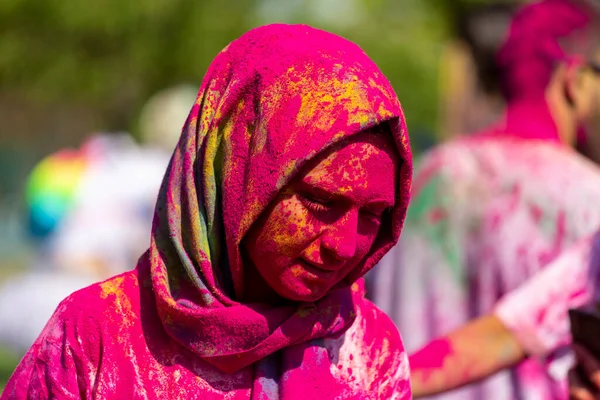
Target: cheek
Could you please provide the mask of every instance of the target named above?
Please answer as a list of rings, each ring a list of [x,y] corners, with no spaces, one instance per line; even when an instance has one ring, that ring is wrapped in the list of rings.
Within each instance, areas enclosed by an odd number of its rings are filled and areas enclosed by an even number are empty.
[[[319,224],[308,212],[298,200],[291,198],[281,202],[276,206],[266,222],[261,235],[267,251],[271,256],[280,257],[296,257],[301,251],[317,234],[319,230]]]
[[[358,261],[362,260],[371,250],[372,246],[377,238],[380,228],[379,224],[372,221],[368,221],[364,222],[361,222],[358,227],[357,238],[356,253],[354,259]]]
[[[381,222],[378,221],[371,218],[365,217],[365,219],[359,223],[357,232],[359,236],[372,243],[374,242],[378,235],[381,227]]]
[[[368,236],[361,236],[357,242],[356,255],[356,257],[361,259],[365,257],[370,251],[373,243],[374,241],[374,237]]]

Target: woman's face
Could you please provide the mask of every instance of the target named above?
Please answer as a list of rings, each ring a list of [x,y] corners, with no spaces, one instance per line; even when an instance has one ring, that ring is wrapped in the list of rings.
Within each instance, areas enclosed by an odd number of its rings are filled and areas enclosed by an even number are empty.
[[[387,212],[395,205],[396,183],[399,160],[390,135],[365,132],[326,152],[315,160],[285,188],[280,193],[249,231],[243,245],[247,255],[266,283],[281,297],[296,301],[314,301],[324,296],[330,288],[347,276],[368,254],[378,234],[383,218],[391,218]]]

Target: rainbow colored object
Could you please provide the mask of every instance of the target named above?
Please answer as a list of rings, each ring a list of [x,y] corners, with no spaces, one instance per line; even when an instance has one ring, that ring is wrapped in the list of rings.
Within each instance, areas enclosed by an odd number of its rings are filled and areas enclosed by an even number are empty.
[[[73,203],[81,178],[86,168],[86,161],[83,155],[75,150],[68,149],[59,151],[41,160],[34,168],[29,176],[26,188],[26,202],[28,210],[28,231],[33,237],[44,238],[54,231]]]

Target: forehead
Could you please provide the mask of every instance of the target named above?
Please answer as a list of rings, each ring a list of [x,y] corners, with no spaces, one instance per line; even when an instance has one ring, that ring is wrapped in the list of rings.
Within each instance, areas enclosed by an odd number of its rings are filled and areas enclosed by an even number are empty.
[[[325,153],[305,175],[303,181],[328,191],[333,194],[346,196],[356,201],[365,202],[376,200],[385,200],[393,204],[395,193],[395,185],[399,162],[399,157],[391,136],[377,133],[367,133],[359,135],[351,141],[345,143]]]

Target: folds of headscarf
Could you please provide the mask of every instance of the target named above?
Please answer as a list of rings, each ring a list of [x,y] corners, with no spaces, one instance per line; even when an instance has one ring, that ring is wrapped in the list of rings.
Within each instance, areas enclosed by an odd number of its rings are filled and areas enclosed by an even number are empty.
[[[252,30],[233,42],[218,55],[208,69],[169,166],[160,192],[154,219],[151,247],[145,264],[151,266],[146,273],[155,296],[159,315],[168,334],[199,357],[225,372],[234,372],[291,345],[342,332],[353,322],[356,303],[362,301],[362,291],[355,282],[379,260],[397,241],[404,219],[409,197],[412,167],[410,147],[401,106],[390,84],[377,67],[357,45],[332,34],[301,25],[272,25]],[[278,193],[308,161],[330,146],[360,132],[387,123],[402,161],[400,171],[397,200],[391,218],[384,222],[370,253],[345,282],[316,303],[279,306],[264,304],[244,304],[237,301],[244,292],[244,268],[239,246],[247,231]]]

